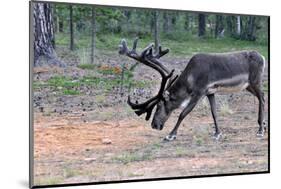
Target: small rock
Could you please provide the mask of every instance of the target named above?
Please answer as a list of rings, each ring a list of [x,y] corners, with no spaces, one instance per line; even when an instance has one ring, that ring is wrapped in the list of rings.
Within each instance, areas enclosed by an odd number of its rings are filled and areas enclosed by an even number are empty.
[[[91,162],[96,160],[96,158],[85,158],[84,160],[88,162]]]
[[[111,144],[113,142],[109,139],[102,139],[102,143],[105,144]]]
[[[246,120],[250,120],[250,117],[246,115],[244,118]]]

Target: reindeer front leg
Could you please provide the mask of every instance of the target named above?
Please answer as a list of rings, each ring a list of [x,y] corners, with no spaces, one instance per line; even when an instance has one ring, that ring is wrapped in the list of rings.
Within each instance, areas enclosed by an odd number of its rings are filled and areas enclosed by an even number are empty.
[[[178,128],[180,125],[182,121],[193,109],[200,99],[202,95],[193,95],[192,94],[191,99],[189,103],[184,109],[181,113],[175,126],[172,131],[171,131],[169,135],[167,135],[164,139],[164,141],[172,141],[176,139],[177,132]]]
[[[217,119],[216,107],[215,96],[214,94],[209,94],[211,95],[207,95],[210,105],[211,109],[212,116],[214,121],[215,128],[214,139],[219,140],[219,139],[221,136],[222,135],[220,129],[218,128]]]

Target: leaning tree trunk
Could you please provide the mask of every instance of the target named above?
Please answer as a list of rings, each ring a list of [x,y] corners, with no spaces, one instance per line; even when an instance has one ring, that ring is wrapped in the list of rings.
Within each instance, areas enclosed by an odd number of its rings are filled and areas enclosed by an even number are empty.
[[[199,24],[198,29],[198,35],[199,37],[203,37],[205,34],[206,28],[205,30],[206,24],[206,18],[204,14],[199,14],[198,17],[198,22],[199,22],[198,26]]]
[[[54,32],[52,14],[51,8],[50,4],[46,3],[33,3],[33,26],[34,32],[33,30],[34,36],[34,65],[36,66],[44,64],[40,61],[42,57],[45,59],[47,64],[60,65],[61,65],[61,63],[57,58],[56,54],[53,47],[54,41]]]

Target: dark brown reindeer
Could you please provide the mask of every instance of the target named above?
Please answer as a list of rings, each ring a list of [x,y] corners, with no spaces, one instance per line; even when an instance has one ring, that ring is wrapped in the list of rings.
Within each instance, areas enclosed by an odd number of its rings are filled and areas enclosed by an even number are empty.
[[[244,51],[228,53],[212,54],[197,54],[192,57],[186,67],[180,75],[173,76],[174,70],[170,71],[161,63],[160,58],[169,52],[169,49],[162,50],[161,45],[156,55],[153,51],[153,44],[148,45],[139,55],[136,51],[138,38],[134,41],[132,50],[128,49],[126,41],[123,39],[119,47],[119,53],[134,59],[154,69],[160,73],[162,80],[158,94],[145,102],[140,104],[131,102],[129,95],[128,99],[128,103],[138,116],[146,113],[146,121],[150,118],[154,107],[157,106],[151,125],[153,129],[162,130],[165,123],[172,111],[181,106],[184,108],[179,117],[175,126],[168,136],[164,140],[171,141],[176,139],[177,131],[182,121],[192,110],[201,98],[205,96],[208,98],[210,105],[215,127],[214,139],[220,139],[221,132],[218,126],[217,119],[215,97],[216,92],[224,91],[233,92],[245,89],[258,98],[259,102],[259,111],[258,120],[259,128],[256,136],[263,136],[265,131],[264,110],[264,94],[261,89],[262,83],[262,75],[265,65],[265,58],[256,51]]]

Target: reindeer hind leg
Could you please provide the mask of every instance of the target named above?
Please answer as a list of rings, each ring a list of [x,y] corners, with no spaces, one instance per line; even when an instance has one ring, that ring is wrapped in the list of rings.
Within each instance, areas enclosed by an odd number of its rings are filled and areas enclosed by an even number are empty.
[[[264,98],[264,94],[261,88],[261,84],[257,85],[249,86],[247,89],[248,91],[258,98],[259,102],[259,107],[258,120],[259,128],[257,134],[258,137],[260,137],[264,136],[264,134],[266,126],[264,118],[264,105],[265,101]]]

